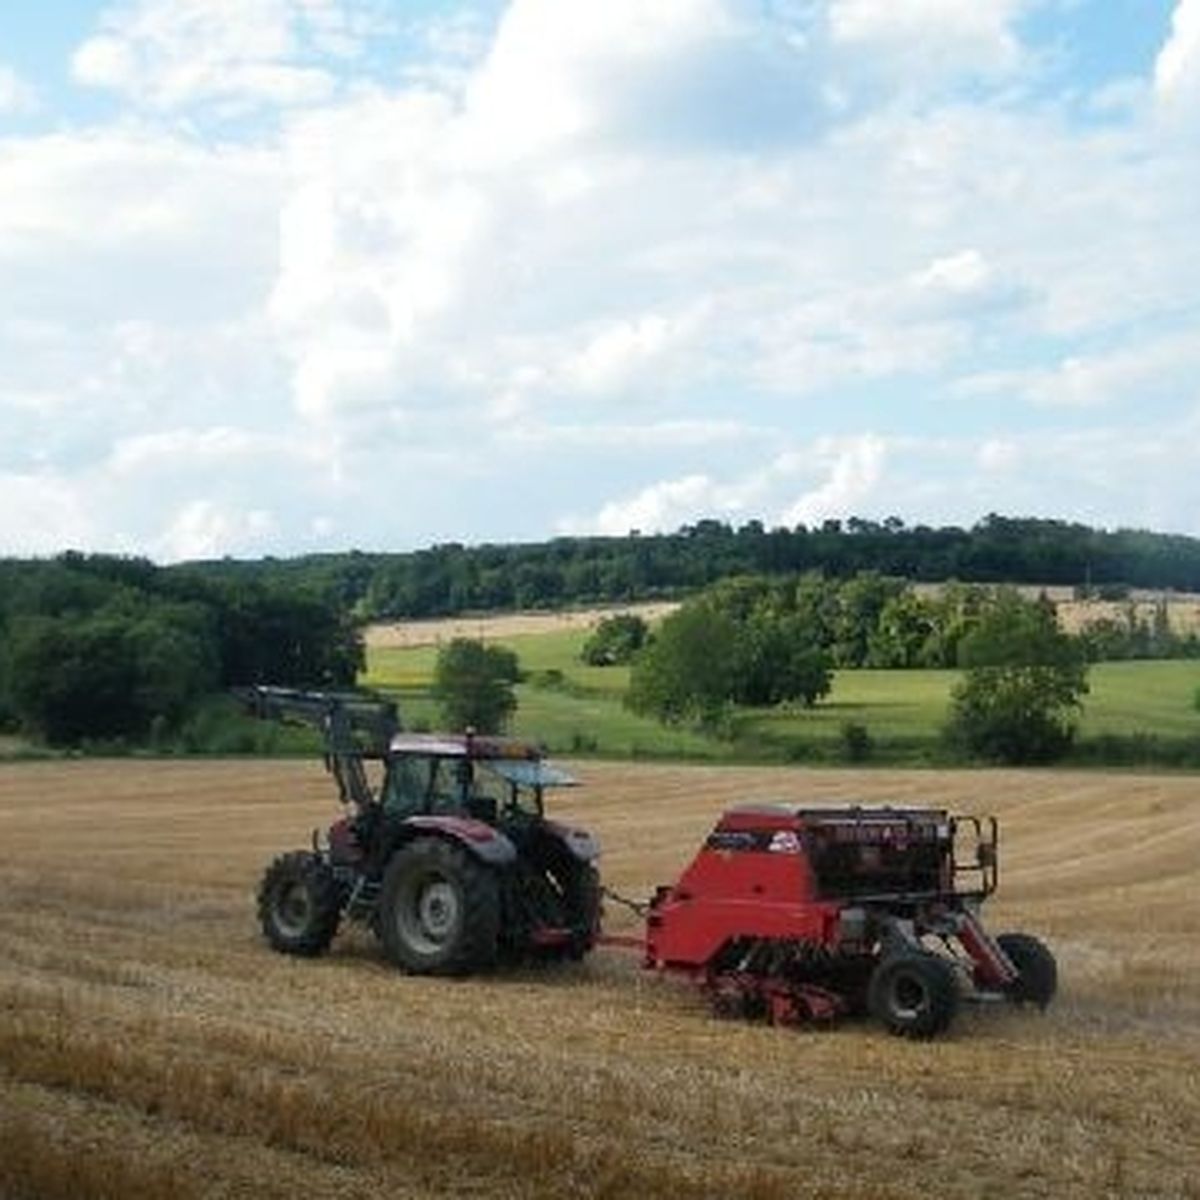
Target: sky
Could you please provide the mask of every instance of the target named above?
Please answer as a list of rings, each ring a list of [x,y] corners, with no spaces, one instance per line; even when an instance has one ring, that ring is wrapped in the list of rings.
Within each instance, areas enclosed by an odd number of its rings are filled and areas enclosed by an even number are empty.
[[[990,512],[1200,535],[1200,0],[409,0],[4,0],[0,15],[0,555],[47,555],[69,548],[179,560],[671,530],[703,518],[786,527],[848,517],[969,525]]]

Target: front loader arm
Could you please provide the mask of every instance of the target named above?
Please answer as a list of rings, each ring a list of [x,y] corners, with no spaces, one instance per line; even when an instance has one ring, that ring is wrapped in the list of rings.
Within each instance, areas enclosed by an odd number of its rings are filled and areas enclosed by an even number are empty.
[[[401,727],[395,702],[378,697],[352,692],[313,691],[262,685],[232,688],[234,695],[253,716],[305,725],[319,730],[323,737],[326,769],[334,776],[342,804],[354,804],[362,812],[376,801],[364,768],[364,759],[385,757],[392,737]]]

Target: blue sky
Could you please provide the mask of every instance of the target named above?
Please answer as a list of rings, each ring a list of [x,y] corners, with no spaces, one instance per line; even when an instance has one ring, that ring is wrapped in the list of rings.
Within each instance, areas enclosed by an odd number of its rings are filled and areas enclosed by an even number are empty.
[[[786,525],[852,515],[967,524],[991,511],[1200,532],[1200,0],[492,0],[474,5],[376,0],[62,0],[0,9],[0,554],[100,548],[170,559],[667,529],[705,517]]]

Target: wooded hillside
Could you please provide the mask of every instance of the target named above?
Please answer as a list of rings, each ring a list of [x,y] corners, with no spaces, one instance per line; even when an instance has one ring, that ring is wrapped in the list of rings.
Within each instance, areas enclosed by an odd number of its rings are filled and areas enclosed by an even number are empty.
[[[613,537],[563,537],[540,543],[470,546],[447,544],[409,553],[349,553],[247,562],[221,561],[175,569],[230,583],[251,579],[312,587],[366,620],[630,601],[683,594],[732,575],[794,573],[817,569],[839,579],[867,571],[919,581],[1058,584],[1100,589],[1119,586],[1200,591],[1200,539],[1138,530],[1104,531],[1061,521],[991,515],[970,528],[907,526],[897,517],[880,523],[857,519],[824,522],[819,528],[770,529],[753,520],[738,528],[710,519],[665,535]]]

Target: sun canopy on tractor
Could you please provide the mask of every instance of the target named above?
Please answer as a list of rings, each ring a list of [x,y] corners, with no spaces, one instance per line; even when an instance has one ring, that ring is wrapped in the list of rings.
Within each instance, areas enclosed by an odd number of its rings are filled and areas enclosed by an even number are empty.
[[[544,761],[533,761],[492,760],[484,763],[487,768],[518,787],[538,788],[547,787],[576,786],[579,782],[565,770]]]
[[[391,755],[402,757],[452,759],[476,762],[514,786],[534,789],[577,785],[577,780],[561,768],[551,764],[543,758],[541,748],[535,744],[517,739],[491,736],[403,733],[394,735],[390,744]]]

